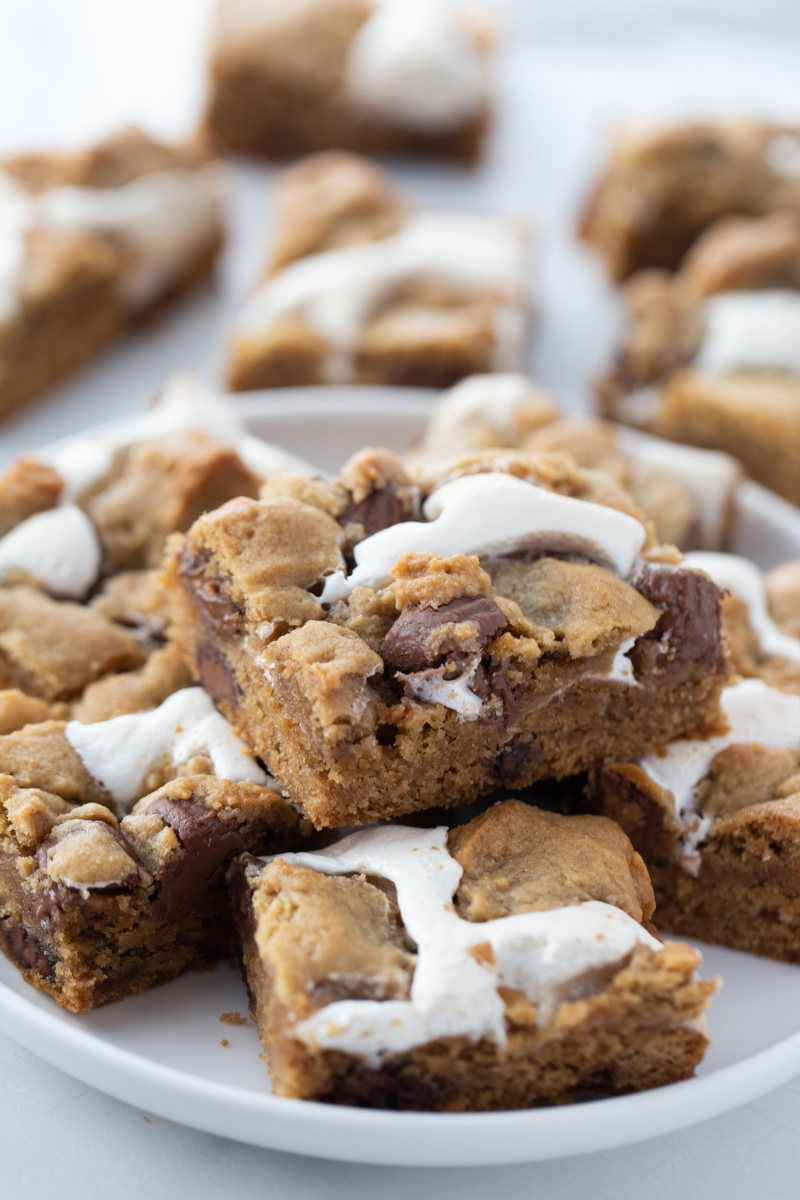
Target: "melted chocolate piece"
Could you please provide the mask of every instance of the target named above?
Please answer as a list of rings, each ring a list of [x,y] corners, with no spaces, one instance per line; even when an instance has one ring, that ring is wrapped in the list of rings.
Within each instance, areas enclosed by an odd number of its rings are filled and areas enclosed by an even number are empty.
[[[47,979],[55,979],[56,959],[36,936],[20,925],[9,928],[5,926],[2,931],[7,952],[12,961],[23,970],[31,971]]]
[[[198,908],[209,907],[216,915],[228,865],[235,856],[246,850],[256,854],[264,852],[272,832],[264,821],[241,824],[234,817],[223,819],[202,805],[191,801],[180,803],[163,796],[148,807],[147,812],[158,815],[175,832],[185,851],[166,867],[159,880],[155,906],[164,921],[174,920]]]
[[[220,638],[232,639],[241,636],[244,630],[243,611],[230,596],[221,580],[208,576],[208,556],[192,555],[185,550],[179,556],[178,573],[191,595],[203,622],[210,631]]]
[[[389,483],[385,488],[370,493],[359,502],[352,502],[340,515],[338,520],[341,525],[360,524],[364,527],[364,536],[368,537],[385,528],[402,522],[419,519],[419,489],[414,486]]]
[[[197,651],[195,666],[201,683],[214,698],[227,703],[235,708],[238,706],[239,694],[234,674],[224,654],[210,643],[200,644]]]
[[[446,638],[433,651],[427,645],[431,632],[444,625],[469,621],[477,623],[479,647],[483,648],[506,627],[506,619],[497,605],[489,597],[481,596],[474,598],[460,597],[436,609],[415,607],[406,609],[392,626],[383,641],[381,653],[386,664],[398,671],[408,674],[433,668],[450,656],[463,656],[463,649],[457,638]]]
[[[663,611],[654,629],[643,635],[643,640],[665,641],[668,666],[675,667],[703,661],[716,670],[726,670],[726,661],[721,639],[721,610],[722,590],[708,578],[696,572],[664,564],[645,564],[634,583],[637,590],[654,605]]]
[[[422,1079],[391,1068],[370,1069],[366,1067],[356,1067],[335,1083],[330,1092],[318,1098],[322,1101],[356,1107],[419,1111],[433,1109],[436,1097],[434,1089]]]

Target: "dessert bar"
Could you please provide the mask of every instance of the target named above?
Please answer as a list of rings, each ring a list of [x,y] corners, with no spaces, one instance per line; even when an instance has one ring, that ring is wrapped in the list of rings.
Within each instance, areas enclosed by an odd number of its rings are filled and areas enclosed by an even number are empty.
[[[207,125],[213,136],[231,150],[282,159],[329,148],[345,148],[367,153],[423,153],[468,160],[478,158],[490,110],[489,71],[495,31],[490,14],[432,0],[222,0],[217,4],[211,40]]]
[[[701,736],[718,720],[718,695],[730,671],[720,634],[720,591],[706,575],[681,568],[677,551],[656,545],[633,502],[603,475],[579,470],[564,456],[510,455],[477,462],[427,496],[420,494],[395,456],[374,448],[353,456],[339,480],[326,482],[282,475],[264,486],[261,501],[238,499],[199,519],[186,536],[173,539],[166,575],[175,596],[174,636],[193,670],[261,759],[317,826],[361,824],[438,805],[465,802],[503,786],[524,787],[539,779],[560,778],[619,758],[634,758],[680,736]]]
[[[661,129],[624,128],[618,132],[607,164],[593,190],[581,222],[580,235],[602,255],[612,277],[619,282],[641,268],[676,269],[699,236],[717,219],[730,215],[757,217],[781,210],[800,212],[800,129],[744,120],[691,122]]]
[[[605,472],[630,494],[654,525],[659,540],[683,549],[724,549],[729,533],[734,493],[744,471],[729,454],[679,445],[610,422],[565,416],[550,397],[520,373],[470,376],[445,393],[436,402],[423,435],[405,459],[415,481],[429,487],[446,479],[450,471],[457,469],[465,454],[506,447],[533,453],[566,452],[581,467]]]
[[[564,817],[508,800],[458,828],[380,827],[352,834],[325,851],[258,859],[246,854],[233,873],[246,976],[276,1094],[349,1105],[420,1110],[512,1109],[573,1099],[579,1089],[614,1093],[658,1086],[691,1076],[707,1045],[702,1014],[716,985],[697,979],[698,953],[684,944],[662,944],[652,927],[652,890],[641,860],[618,827],[600,817]]]
[[[629,320],[614,364],[598,382],[598,398],[603,415],[676,441],[726,451],[737,458],[753,478],[795,502],[800,501],[800,275],[800,215],[779,214],[755,220],[732,220],[709,230],[675,278],[648,271],[632,278],[625,291]]]
[[[223,239],[224,170],[199,143],[175,146],[158,143],[137,129],[126,129],[88,150],[69,154],[31,153],[0,163],[0,208],[4,216],[4,271],[0,302],[0,418],[74,370],[125,330],[209,278]]]
[[[268,787],[197,774],[176,779],[141,800],[121,822],[101,803],[75,805],[42,788],[18,787],[8,775],[0,775],[0,945],[27,981],[73,1012],[83,1012],[144,990],[233,953],[234,931],[225,883],[231,859],[242,852],[271,853],[304,845],[300,819],[288,803]]]
[[[527,233],[513,218],[467,211],[409,211],[372,164],[353,155],[330,153],[310,158],[287,170],[278,184],[278,219],[274,268],[246,301],[233,329],[226,373],[232,391],[304,384],[374,383],[445,387],[474,372],[519,369],[524,359],[530,314],[526,293]]]

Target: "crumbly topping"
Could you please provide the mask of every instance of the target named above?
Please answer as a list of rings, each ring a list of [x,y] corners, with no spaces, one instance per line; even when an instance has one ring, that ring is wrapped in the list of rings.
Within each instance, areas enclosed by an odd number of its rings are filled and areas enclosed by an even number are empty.
[[[638,922],[648,924],[656,905],[647,870],[620,827],[605,817],[589,816],[567,817],[534,808],[519,801],[507,801],[494,806],[468,824],[449,831],[447,842],[449,851],[464,870],[455,900],[460,914],[470,921],[486,921],[516,913],[546,910],[593,900],[605,902],[621,909]]]
[[[50,720],[34,725],[30,725],[0,738],[0,772],[12,776],[19,788],[39,788],[54,793],[67,801],[80,803],[97,802],[104,805],[109,799],[105,790],[89,773],[65,736],[66,722]]]
[[[198,516],[237,496],[257,496],[261,480],[245,466],[234,447],[220,445],[203,433],[182,432],[153,440],[143,441],[118,451],[107,486],[87,501],[86,508],[98,531],[106,556],[117,571],[159,566],[167,537],[172,532],[186,530]]]
[[[21,456],[5,471],[0,474],[0,538],[21,522],[36,513],[55,507],[64,482],[56,470],[31,456]]]
[[[138,667],[145,657],[130,634],[95,610],[72,602],[54,600],[31,588],[13,587],[0,590],[0,657],[8,685],[16,684],[26,691],[47,700],[68,699],[83,689],[88,682],[112,671]]]
[[[0,736],[22,728],[28,724],[34,724],[45,721],[50,717],[67,716],[66,711],[57,714],[51,710],[58,707],[66,710],[66,705],[51,706],[48,702],[29,695],[17,688],[0,690]]]
[[[236,499],[196,521],[187,544],[196,553],[210,552],[214,559],[216,571],[227,580],[234,600],[254,622],[270,622],[278,632],[321,616],[321,607],[307,589],[315,585],[325,575],[344,566],[340,548],[343,530],[333,518],[320,509],[293,499],[276,497],[267,501]]]
[[[603,567],[543,557],[531,563],[504,561],[487,564],[496,591],[514,601],[534,627],[551,630],[562,648],[573,658],[591,656],[620,641],[641,636],[655,627],[660,615],[659,611],[636,590]]]
[[[257,924],[256,938],[260,956],[269,973],[270,985],[280,1003],[305,1010],[296,1014],[300,1017],[344,995],[381,1000],[408,996],[415,960],[404,937],[396,902],[385,891],[359,878],[333,877],[285,863],[280,858],[265,866],[252,897]]]
[[[486,571],[482,569],[476,556],[455,555],[445,558],[429,554],[411,552],[399,556],[392,573],[395,580],[395,601],[398,608],[403,609],[410,606],[437,607],[459,597],[472,597],[490,594],[492,581]]]
[[[262,484],[259,495],[262,500],[268,501],[278,498],[292,499],[320,509],[336,520],[351,501],[346,489],[338,480],[329,481],[318,477],[310,478],[286,473],[282,473],[269,478]]]
[[[356,587],[347,598],[336,605],[330,613],[328,618],[331,622],[346,628],[359,635],[373,651],[379,652],[384,639],[398,616],[398,610],[395,587],[391,586],[377,591],[371,588]]]
[[[174,692],[192,685],[193,678],[177,645],[170,643],[152,654],[139,670],[112,675],[88,685],[80,699],[72,707],[72,717],[84,724],[89,724],[121,715],[155,708]]]
[[[315,717],[332,736],[346,736],[348,730],[360,730],[364,733],[374,730],[377,702],[376,694],[368,687],[368,679],[383,673],[383,660],[358,636],[349,630],[327,622],[313,621],[275,641],[265,650],[264,659],[267,670],[274,680],[276,675],[292,681],[312,710]]]
[[[372,492],[385,489],[389,484],[406,485],[412,483],[400,458],[390,451],[376,447],[367,447],[352,455],[342,467],[341,481],[351,494],[354,502],[359,503]]]
[[[164,636],[171,619],[171,595],[161,580],[157,569],[119,572],[107,578],[90,602],[92,607],[108,618],[126,626],[141,627],[147,633],[154,637]]]
[[[698,785],[696,796],[697,809],[705,816],[715,818],[726,816],[746,806],[763,803],[800,792],[800,778],[797,773],[800,766],[800,750],[773,749],[757,743],[738,743],[722,750],[714,759],[710,775]]]
[[[10,775],[0,775],[0,804],[2,808],[6,835],[11,834],[19,848],[30,851],[47,837],[59,817],[68,812],[73,806],[59,796],[38,788],[19,788]]]
[[[138,882],[140,875],[139,865],[129,852],[119,834],[115,823],[106,818],[112,815],[88,814],[80,808],[54,826],[49,842],[41,847],[40,856],[45,858],[43,867],[51,881],[82,891],[94,888],[127,885]]]
[[[800,287],[800,218],[797,213],[785,211],[758,218],[731,216],[720,219],[703,234],[692,247],[682,265],[680,275],[685,286],[697,297],[732,291],[745,291],[776,287]]]

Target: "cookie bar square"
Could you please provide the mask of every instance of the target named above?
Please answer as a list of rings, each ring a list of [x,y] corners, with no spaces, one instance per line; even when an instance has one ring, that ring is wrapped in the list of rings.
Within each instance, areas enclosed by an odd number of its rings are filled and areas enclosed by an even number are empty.
[[[232,953],[234,933],[226,886],[227,872],[233,858],[244,851],[274,853],[303,845],[300,819],[290,805],[268,787],[200,775],[178,778],[142,800],[120,824],[107,807],[97,804],[74,805],[43,789],[18,787],[8,775],[0,776],[0,945],[27,981],[73,1012],[83,1012],[142,991]]]
[[[249,297],[233,328],[226,374],[231,391],[304,384],[379,383],[445,387],[474,372],[518,369],[523,363],[530,318],[526,287],[527,234],[522,224],[509,217],[456,211],[409,211],[372,164],[351,154],[318,155],[291,168],[278,186],[278,221],[274,269]]]
[[[800,321],[800,215],[782,212],[766,218],[731,220],[712,227],[697,244],[679,273],[673,278],[650,271],[633,277],[625,291],[629,320],[613,367],[598,381],[597,392],[602,414],[672,440],[724,451],[738,458],[752,477],[796,503],[800,498],[800,361],[797,350]]]
[[[600,817],[563,817],[508,800],[458,828],[383,827],[354,833],[322,852],[283,855],[265,862],[245,855],[233,878],[246,975],[275,1091],[280,1095],[358,1106],[429,1110],[511,1109],[572,1099],[579,1088],[619,1093],[657,1086],[690,1076],[708,1045],[701,1018],[715,985],[697,979],[698,953],[681,943],[662,945],[651,925],[652,892],[645,868],[620,828]]]
[[[701,735],[718,720],[718,695],[730,671],[720,636],[720,591],[705,575],[681,568],[677,552],[655,547],[636,507],[606,476],[581,471],[565,458],[501,454],[501,459],[482,460],[423,499],[394,455],[370,449],[350,460],[337,482],[281,477],[266,485],[261,501],[237,500],[200,519],[184,538],[175,538],[165,574],[176,596],[174,633],[192,668],[254,750],[318,826],[361,824],[438,805],[472,801],[481,793],[574,774],[620,755],[634,757],[686,733]]]
[[[276,159],[337,147],[368,153],[424,153],[471,161],[479,156],[490,107],[488,75],[495,30],[487,13],[454,8],[435,0],[424,2],[362,0],[224,0],[217,4],[212,34],[206,123],[213,136],[229,149]]]
[[[0,204],[4,210],[9,268],[0,300],[0,416],[5,415],[79,366],[131,325],[208,279],[222,243],[222,210],[226,185],[222,168],[199,143],[176,146],[160,144],[136,129],[128,129],[87,150],[68,154],[45,153],[23,155],[0,163]]]
[[[800,128],[739,120],[689,123],[655,130],[627,128],[619,131],[606,166],[592,192],[580,225],[580,235],[602,255],[612,277],[619,282],[642,268],[676,269],[699,236],[716,220],[729,214],[756,217],[782,210],[800,212],[798,165],[800,161]]]
[[[723,692],[721,705],[729,729],[704,741],[680,740],[660,752],[631,763],[606,766],[593,777],[591,809],[617,820],[645,860],[653,882],[662,929],[793,963],[800,959],[800,696],[773,688],[757,677],[738,681]]]

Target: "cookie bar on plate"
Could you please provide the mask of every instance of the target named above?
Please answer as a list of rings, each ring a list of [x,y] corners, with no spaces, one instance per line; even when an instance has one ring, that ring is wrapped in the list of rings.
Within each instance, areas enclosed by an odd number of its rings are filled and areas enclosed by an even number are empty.
[[[675,269],[698,237],[717,219],[728,215],[759,216],[784,209],[800,213],[800,128],[740,120],[699,122],[652,130],[620,129],[608,163],[594,189],[582,219],[580,235],[601,253],[613,278],[620,281],[643,267]]]
[[[667,930],[790,961],[800,961],[800,694],[800,640],[775,623],[770,610],[796,617],[800,593],[797,564],[786,564],[765,578],[752,562],[732,555],[699,553],[687,555],[685,563],[704,571],[729,592],[723,602],[723,626],[734,667],[743,678],[723,691],[721,701],[725,724],[718,734],[703,740],[681,740],[634,763],[611,765],[594,774],[590,791],[592,809],[618,820],[646,861],[655,887],[660,925]]]
[[[314,470],[276,448],[246,434],[232,409],[185,378],[174,380],[151,410],[91,437],[74,438],[16,461],[0,478],[0,724],[4,733],[33,720],[67,715],[53,704],[72,704],[75,717],[86,722],[154,706],[192,680],[176,649],[164,643],[170,617],[168,593],[156,576],[168,534],[188,527],[199,514],[237,495],[255,496],[264,477],[278,469]],[[42,702],[32,708],[28,697]]]
[[[800,214],[779,213],[766,218],[732,220],[713,227],[696,246],[682,270],[673,278],[652,271],[635,276],[624,290],[629,319],[615,363],[598,382],[597,393],[603,415],[673,440],[726,451],[735,456],[755,479],[797,503],[800,499],[800,290]]]
[[[608,422],[584,418],[566,418],[552,398],[521,373],[470,376],[442,395],[435,405],[422,438],[405,458],[415,482],[442,481],[466,453],[501,447],[515,448],[532,453],[567,452],[579,466],[608,473],[632,496],[653,523],[660,541],[677,545],[680,549],[723,549],[728,535],[735,489],[744,472],[735,459],[721,452],[685,447]]]
[[[144,990],[233,952],[234,932],[226,885],[229,864],[240,852],[271,853],[303,846],[302,821],[290,805],[268,786],[201,775],[179,777],[142,799],[121,822],[101,803],[72,804],[43,788],[18,787],[9,775],[0,775],[0,945],[28,981],[74,1012],[82,1012]]]
[[[212,36],[207,126],[215,137],[232,150],[281,159],[330,148],[345,148],[368,153],[421,152],[469,160],[478,158],[489,113],[489,68],[494,39],[493,21],[487,11],[471,11],[437,0],[252,0],[220,0]]]
[[[126,130],[87,150],[71,154],[27,154],[0,163],[0,209],[4,213],[3,280],[0,292],[0,416],[5,415],[83,363],[124,330],[208,278],[223,240],[224,169],[198,143],[172,147],[155,141],[138,130]]]
[[[228,383],[233,391],[286,385],[360,383],[448,386],[471,372],[519,369],[525,354],[530,308],[526,294],[527,232],[512,218],[466,211],[408,211],[373,164],[354,155],[331,153],[312,157],[287,170],[279,182],[275,269],[248,299],[233,329],[227,368]]]
[[[281,1095],[353,1105],[426,1110],[507,1109],[572,1099],[579,1088],[622,1093],[657,1086],[690,1076],[707,1046],[702,1014],[716,985],[697,979],[698,952],[678,943],[662,945],[650,922],[654,902],[646,870],[619,827],[599,817],[563,817],[508,800],[459,828],[380,827],[352,834],[323,852],[281,855],[266,862],[245,855],[234,872],[246,974],[275,1091]]]
[[[705,734],[718,720],[718,697],[729,670],[720,635],[720,591],[705,575],[681,568],[677,552],[655,546],[633,503],[604,475],[581,471],[563,457],[510,456],[478,462],[425,497],[411,484],[399,460],[386,451],[367,450],[349,461],[340,480],[324,482],[283,475],[266,484],[260,501],[239,499],[198,520],[185,537],[174,539],[166,573],[175,594],[175,636],[193,669],[255,751],[318,826],[360,824],[441,804],[471,801],[482,792],[575,773],[605,761],[638,755],[680,736]]]

